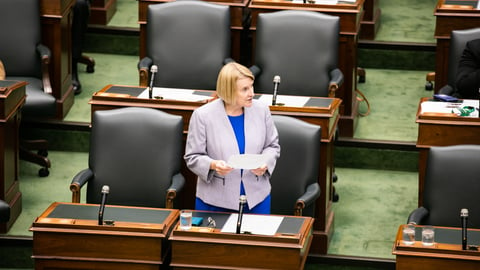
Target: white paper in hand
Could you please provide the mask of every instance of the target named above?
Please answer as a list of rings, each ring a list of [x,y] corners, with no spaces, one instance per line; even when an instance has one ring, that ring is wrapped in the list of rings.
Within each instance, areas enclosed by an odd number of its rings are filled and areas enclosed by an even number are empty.
[[[227,162],[230,167],[237,169],[255,169],[260,167],[266,164],[266,156],[261,154],[242,154],[240,155],[235,155],[231,156]]]

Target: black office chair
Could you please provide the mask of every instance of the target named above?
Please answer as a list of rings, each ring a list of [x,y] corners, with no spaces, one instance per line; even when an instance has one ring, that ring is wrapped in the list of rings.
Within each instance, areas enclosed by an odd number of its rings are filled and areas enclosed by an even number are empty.
[[[451,34],[450,45],[448,59],[448,64],[447,85],[441,87],[438,92],[443,94],[450,95],[454,95],[456,91],[455,88],[455,82],[457,73],[458,65],[466,43],[470,40],[480,38],[480,28],[472,28],[474,29],[458,30],[453,30]],[[434,88],[433,81],[435,81],[435,72],[431,73],[428,73],[426,77],[427,83],[426,81],[425,88],[427,90],[433,90]]]
[[[0,58],[5,66],[6,76],[6,80],[26,81],[28,84],[26,88],[26,102],[22,110],[22,118],[34,120],[39,119],[54,118],[56,115],[56,100],[52,93],[48,65],[50,61],[51,55],[50,49],[41,44],[40,2],[36,0],[2,0],[0,3]],[[20,158],[38,164],[43,167],[39,171],[39,176],[46,176],[49,174],[50,162],[47,156],[47,142],[44,140],[24,140],[26,136],[23,132],[20,148]],[[37,154],[29,150],[38,150]]]
[[[308,11],[290,10],[259,14],[256,31],[255,54],[255,65],[250,67],[256,76],[255,83],[255,91],[261,93],[272,93],[274,75],[281,76],[280,94],[325,97],[334,97],[336,89],[343,83],[343,74],[338,68],[339,24],[339,17]]]
[[[480,206],[479,202],[480,186],[479,178],[480,174],[480,167],[478,163],[480,159],[480,145],[457,145],[453,146],[431,147],[428,154],[423,194],[423,205],[411,212],[406,223],[441,226],[457,227],[461,226],[460,212],[462,208],[467,208],[469,212],[468,222],[470,227],[480,228]]]
[[[86,31],[87,31],[90,14],[90,8],[91,0],[77,0],[73,8],[72,31],[72,81],[73,89],[75,94],[79,94],[81,91],[81,84],[78,77],[78,63],[86,64],[86,70],[89,74],[94,72],[95,61],[93,58],[83,54],[83,50]]]
[[[162,111],[149,108],[132,107],[101,111],[95,111],[93,114],[89,158],[89,167],[78,173],[73,179],[70,186],[72,193],[72,201],[78,203],[81,197],[80,190],[87,183],[86,203],[100,203],[102,186],[107,185],[111,188],[108,197],[108,204],[168,208],[173,208],[175,198],[184,185],[185,180],[180,171],[183,149],[183,117],[166,113]]]
[[[315,202],[321,193],[320,187],[318,183],[319,175],[321,132],[321,127],[303,121],[289,116],[273,115],[272,117],[279,134],[279,142],[281,149],[281,153],[271,178],[272,189],[271,194],[271,213],[285,215],[310,216],[314,217],[315,211]]]
[[[233,61],[230,57],[231,44],[230,33],[230,12],[228,6],[199,1],[179,1],[157,4],[151,4],[148,8],[146,32],[146,57],[139,62],[140,86],[149,86],[149,72],[152,65],[158,65],[158,71],[155,77],[154,86],[163,87],[213,90],[216,86],[217,75],[223,65],[228,62]]]
[[[4,223],[9,221],[10,219],[10,208],[9,204],[2,200],[0,200],[0,223]]]

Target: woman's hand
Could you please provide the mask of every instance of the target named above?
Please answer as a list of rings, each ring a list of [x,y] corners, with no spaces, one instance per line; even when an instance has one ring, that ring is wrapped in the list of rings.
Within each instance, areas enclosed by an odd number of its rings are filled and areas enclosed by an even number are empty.
[[[260,176],[264,175],[267,170],[267,166],[265,163],[264,165],[258,168],[254,169],[251,170],[251,172],[258,176]]]
[[[233,169],[232,167],[228,166],[228,165],[225,161],[221,160],[213,160],[211,164],[211,169],[215,170],[218,175],[224,176],[231,172]]]

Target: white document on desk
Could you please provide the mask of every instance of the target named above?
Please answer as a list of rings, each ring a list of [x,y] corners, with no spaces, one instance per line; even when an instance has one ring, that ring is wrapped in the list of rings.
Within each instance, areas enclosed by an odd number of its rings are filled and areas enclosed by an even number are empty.
[[[154,87],[152,91],[152,97],[157,99],[172,100],[184,101],[197,102],[208,100],[214,97],[203,95],[195,94],[196,90],[189,89],[173,88]],[[144,98],[149,99],[149,88],[146,88],[137,98]]]
[[[267,160],[266,156],[261,154],[241,154],[237,155],[233,155],[228,159],[227,164],[233,168],[238,169],[255,169],[260,167],[266,164]]]
[[[241,233],[247,232],[252,234],[261,235],[275,235],[279,227],[283,220],[283,217],[279,216],[260,215],[248,214],[244,214],[242,218]],[[230,233],[236,233],[237,222],[238,218],[238,214],[231,214],[230,216],[222,228],[221,232]]]
[[[466,107],[470,106],[476,109],[467,117],[478,117],[479,113],[479,101],[472,99],[465,99],[458,102],[452,102],[430,101],[426,101],[421,103],[421,113],[451,113],[455,114],[460,115],[460,109]]]
[[[278,104],[282,104],[283,106],[294,107],[304,107],[310,98],[309,97],[301,96],[281,95],[277,95],[276,103]],[[272,101],[273,95],[266,94],[262,94],[260,98],[258,100],[268,105],[272,105]]]

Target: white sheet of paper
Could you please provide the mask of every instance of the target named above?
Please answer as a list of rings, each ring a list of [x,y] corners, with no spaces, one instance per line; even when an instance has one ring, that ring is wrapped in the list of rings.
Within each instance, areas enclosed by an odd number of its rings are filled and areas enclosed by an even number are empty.
[[[242,218],[241,233],[246,232],[258,235],[275,235],[280,225],[284,218],[280,216],[258,215],[248,214],[244,214]],[[231,214],[227,221],[222,228],[221,232],[230,233],[236,233],[236,229],[238,217],[238,214]]]
[[[260,167],[266,164],[266,157],[265,155],[257,154],[241,154],[237,155],[232,155],[227,162],[228,165],[234,168],[239,169],[255,169]]]
[[[478,109],[479,107],[479,100],[466,99],[459,102],[452,102],[430,101],[426,101],[421,103],[421,113],[452,113],[460,115],[460,109],[466,106],[471,106],[477,109],[467,117],[478,117],[479,113]]]
[[[337,4],[338,0],[316,0],[315,3],[316,4],[333,5]],[[303,0],[294,0],[291,2],[296,3],[304,3]]]
[[[276,99],[277,104],[283,103],[284,106],[293,107],[304,107],[310,98],[309,97],[301,96],[280,95],[277,95],[277,101]],[[262,94],[262,96],[258,99],[262,102],[268,105],[272,105],[272,101],[273,95],[266,94]]]
[[[195,90],[187,89],[174,88],[170,88],[154,87],[152,91],[152,97],[159,96],[166,100],[172,100],[187,101],[196,102],[208,100],[214,98],[208,96],[195,94]],[[147,87],[137,98],[149,98],[149,92]]]

